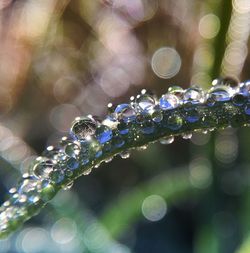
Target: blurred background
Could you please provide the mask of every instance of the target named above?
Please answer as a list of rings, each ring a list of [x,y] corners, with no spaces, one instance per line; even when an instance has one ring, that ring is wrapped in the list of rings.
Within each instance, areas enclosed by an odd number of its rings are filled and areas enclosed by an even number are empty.
[[[246,81],[250,76],[249,62],[250,0],[242,0],[64,0],[0,0],[0,202],[3,202],[8,190],[27,169],[30,160],[48,145],[54,144],[67,133],[73,119],[77,116],[91,114],[103,117],[107,111],[107,104],[124,102],[144,88],[161,95],[173,84],[186,88],[192,84],[197,84],[205,88],[210,86],[214,77],[229,76]],[[189,141],[178,138],[170,145],[155,144],[142,151],[136,151],[126,161],[116,157],[110,164],[100,166],[88,176],[79,178],[71,189],[60,192],[40,214],[26,223],[24,227],[6,239],[0,241],[0,252],[19,253],[65,252],[70,253],[169,253],[250,253],[250,168],[249,144],[250,129],[226,129],[212,134],[194,134]]]

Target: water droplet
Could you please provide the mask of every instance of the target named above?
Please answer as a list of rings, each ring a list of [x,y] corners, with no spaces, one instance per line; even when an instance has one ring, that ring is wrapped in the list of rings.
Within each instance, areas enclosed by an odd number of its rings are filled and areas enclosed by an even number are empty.
[[[160,139],[160,143],[165,145],[166,144],[170,144],[174,142],[174,136],[170,136],[168,137],[162,138]]]
[[[54,159],[58,156],[58,154],[60,151],[60,149],[53,146],[48,146],[44,152],[43,151],[42,156],[46,157],[53,160]]]
[[[105,163],[108,163],[112,161],[113,159],[113,157],[110,157],[105,159]]]
[[[245,106],[245,110],[244,108],[246,114],[249,115],[250,115],[250,103],[249,103]]]
[[[16,193],[17,189],[13,187],[13,189],[12,187],[9,191],[10,194],[12,194]]]
[[[131,105],[127,104],[121,104],[116,107],[115,112],[117,115],[119,120],[123,120],[126,124],[127,123],[134,121],[136,117],[136,113],[134,109]]]
[[[91,173],[92,169],[93,168],[90,168],[86,170],[83,172],[83,175],[89,175]]]
[[[112,139],[113,133],[112,135],[112,130],[108,127],[104,125],[99,126],[96,130],[96,137],[100,144],[104,144],[106,142],[110,141]]]
[[[161,122],[163,118],[163,116],[162,111],[158,108],[156,107],[150,112],[152,120],[157,123]]]
[[[179,101],[178,97],[172,94],[165,94],[160,98],[159,102],[160,108],[164,110],[167,110],[175,108],[179,105]]]
[[[44,158],[40,158],[42,159],[39,159],[35,165],[34,164],[33,171],[34,175],[38,177],[39,178],[46,178],[50,175],[48,174],[53,171],[57,166],[52,160]]]
[[[194,123],[198,121],[199,121],[200,117],[200,116],[197,110],[195,109],[191,109],[193,110],[189,110],[187,113],[187,116],[185,117],[186,121],[190,123]]]
[[[240,84],[240,87],[239,92],[245,95],[245,96],[249,96],[250,88],[250,81],[246,81],[246,82]]]
[[[97,140],[92,140],[90,144],[89,151],[89,156],[96,158],[99,158],[102,154],[102,147],[99,142],[95,141]]]
[[[130,157],[130,152],[128,151],[123,151],[125,152],[121,152],[120,155],[122,159],[126,159]]]
[[[90,135],[93,135],[95,132],[98,122],[92,117],[77,117],[73,122],[70,130],[72,134],[78,138],[79,139],[83,139]]]
[[[78,160],[72,157],[70,157],[67,161],[67,167],[71,170],[77,170],[75,169],[79,168],[79,164]]]
[[[61,183],[64,179],[65,176],[63,171],[59,169],[55,169],[57,170],[53,170],[50,174],[50,180],[55,183]]]
[[[182,134],[182,138],[185,139],[191,139],[192,137],[192,133],[184,133],[186,134]]]
[[[247,102],[247,97],[242,93],[237,93],[232,97],[232,101],[234,105],[239,106],[243,105],[244,104]]]
[[[51,200],[54,196],[56,192],[54,187],[50,182],[49,180],[43,180],[41,184],[41,195],[40,193],[41,198],[43,201],[47,201]]]
[[[79,144],[75,143],[68,143],[64,148],[65,153],[70,157],[77,157],[80,153],[80,142]]]
[[[71,189],[74,183],[72,180],[71,182],[70,182],[62,188],[65,190],[67,190]]]
[[[168,93],[174,95],[178,97],[179,99],[183,97],[184,90],[180,87],[178,86],[172,86],[168,88]]]
[[[172,115],[168,117],[167,122],[167,127],[171,129],[172,130],[178,130],[182,127],[183,123],[183,121],[181,117],[177,115]]]
[[[193,104],[200,103],[204,102],[204,93],[201,88],[195,87],[191,87],[193,88],[189,88],[184,92],[183,99],[186,101],[184,102],[189,102]]]
[[[146,121],[148,122],[144,122],[141,126],[141,129],[140,129],[143,134],[152,134],[155,130],[155,128],[153,122],[149,121]]]
[[[212,85],[214,86],[219,85],[227,85],[233,87],[234,87],[238,86],[239,82],[237,79],[230,77],[226,77],[224,78],[219,78],[212,81]]]
[[[153,96],[148,94],[141,94],[143,95],[139,95],[136,100],[136,104],[137,104],[139,110],[141,111],[148,112],[155,106],[156,102]]]
[[[121,135],[125,135],[129,133],[129,125],[128,124],[124,122],[120,122],[117,127],[119,131],[119,132]]]
[[[118,148],[122,147],[125,143],[125,141],[119,136],[115,136],[112,141],[113,145],[117,148]]]
[[[26,180],[22,181],[18,188],[18,193],[20,194],[27,193],[31,191],[35,191],[37,186],[37,182],[38,184],[37,180],[33,179],[24,179]]]
[[[113,114],[111,114],[107,116],[102,122],[102,124],[110,128],[111,129],[116,129],[118,124],[119,124],[119,121],[117,120],[115,115]]]
[[[217,85],[210,89],[210,90],[208,94],[208,98],[212,98],[215,101],[229,101],[230,99],[230,95],[232,92],[230,87],[229,86]]]
[[[138,151],[142,151],[147,149],[148,147],[148,145],[144,145],[136,148]]]
[[[113,104],[112,103],[108,103],[107,108],[108,108],[108,112],[111,114],[114,112],[115,108]]]

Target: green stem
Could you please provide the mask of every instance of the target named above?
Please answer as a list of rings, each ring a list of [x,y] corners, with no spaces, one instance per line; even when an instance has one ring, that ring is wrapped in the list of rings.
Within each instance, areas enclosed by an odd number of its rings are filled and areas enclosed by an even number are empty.
[[[124,127],[124,118],[118,118],[114,127],[110,128],[104,123],[98,125],[94,133],[86,138],[72,141],[68,141],[62,140],[64,144],[64,148],[57,151],[51,149],[47,150],[46,157],[37,160],[31,167],[31,173],[23,178],[16,190],[12,190],[9,200],[4,203],[0,209],[0,237],[5,236],[15,230],[27,220],[36,214],[45,206],[48,201],[52,199],[59,190],[66,187],[81,175],[89,173],[91,169],[99,165],[105,161],[109,161],[115,156],[139,147],[144,146],[164,138],[192,133],[196,131],[205,131],[229,127],[239,127],[248,125],[250,117],[249,110],[250,106],[247,102],[248,93],[244,95],[238,94],[236,88],[234,96],[229,96],[226,101],[221,101],[219,97],[211,103],[209,99],[205,102],[192,102],[184,103],[173,109],[166,110],[162,109],[158,109],[158,104],[155,105],[157,109],[147,114],[143,111],[137,110],[136,120],[125,123],[126,133],[122,132],[120,126]],[[101,134],[102,138],[100,140],[100,129],[106,129]],[[206,95],[212,95],[213,90]]]

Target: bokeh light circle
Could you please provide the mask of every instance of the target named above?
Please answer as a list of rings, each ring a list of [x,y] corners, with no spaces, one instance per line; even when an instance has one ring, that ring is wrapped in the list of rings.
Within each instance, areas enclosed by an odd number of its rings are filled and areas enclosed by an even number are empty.
[[[150,221],[158,221],[162,219],[166,214],[167,210],[167,206],[166,202],[161,196],[157,195],[151,195],[144,199],[144,200],[142,204],[142,212],[145,218],[149,220]]]
[[[220,29],[220,19],[215,15],[211,13],[204,16],[200,19],[199,26],[199,31],[202,37],[206,39],[211,39],[215,37],[218,33]]]
[[[173,77],[180,71],[181,65],[181,58],[177,51],[173,48],[169,47],[163,47],[159,49],[158,49],[153,55],[151,62],[151,66],[154,72],[157,76],[161,78],[168,79]]]

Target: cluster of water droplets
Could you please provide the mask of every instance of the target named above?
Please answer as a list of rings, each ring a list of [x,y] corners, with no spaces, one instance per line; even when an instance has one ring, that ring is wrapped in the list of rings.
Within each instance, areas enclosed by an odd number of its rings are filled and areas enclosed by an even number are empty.
[[[18,217],[28,217],[31,209],[36,210],[41,205],[51,199],[59,188],[63,188],[67,189],[71,187],[74,179],[82,174],[86,175],[90,173],[93,167],[97,167],[103,162],[110,162],[114,156],[118,154],[124,159],[129,157],[131,148],[136,148],[140,150],[146,149],[148,143],[158,140],[163,144],[171,144],[174,140],[174,136],[180,134],[184,139],[188,139],[192,137],[192,130],[199,129],[203,131],[212,130],[218,122],[218,118],[209,108],[231,101],[233,106],[243,108],[245,116],[250,116],[250,104],[249,100],[250,82],[238,83],[232,79],[216,79],[212,84],[212,88],[206,92],[201,88],[194,86],[185,90],[177,86],[170,87],[167,93],[158,98],[153,94],[143,89],[139,95],[131,98],[129,103],[123,103],[116,106],[109,104],[107,116],[102,120],[90,115],[76,118],[71,127],[69,136],[63,137],[57,147],[49,146],[43,153],[41,157],[36,158],[30,166],[30,172],[21,181],[17,188],[12,188],[10,191],[11,198],[1,207],[0,218],[0,231],[4,231],[8,229],[11,220],[18,220]]]

